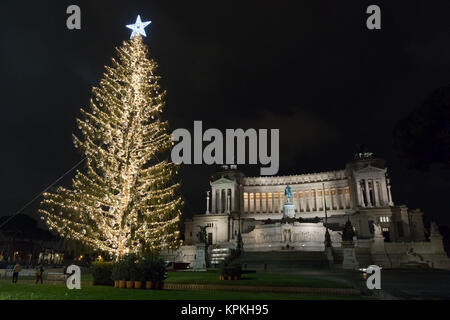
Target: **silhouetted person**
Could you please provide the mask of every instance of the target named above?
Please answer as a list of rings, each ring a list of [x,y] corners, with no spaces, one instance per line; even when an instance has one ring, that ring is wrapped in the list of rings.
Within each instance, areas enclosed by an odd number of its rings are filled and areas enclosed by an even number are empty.
[[[40,281],[42,285],[43,281],[43,276],[44,270],[42,266],[43,265],[39,265],[36,270],[36,284]]]
[[[12,281],[13,283],[17,283],[19,274],[20,270],[21,272],[21,267],[19,263],[18,263],[14,266],[13,271],[13,276]]]

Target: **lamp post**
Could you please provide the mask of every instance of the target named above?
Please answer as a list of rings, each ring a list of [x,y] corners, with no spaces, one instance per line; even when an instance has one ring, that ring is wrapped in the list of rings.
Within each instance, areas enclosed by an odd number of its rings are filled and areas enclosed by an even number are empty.
[[[323,205],[325,213],[325,224],[326,230],[325,235],[325,239],[324,244],[325,242],[325,248],[328,248],[332,246],[331,241],[331,239],[328,228],[327,213],[326,202],[325,198],[325,194],[324,183],[322,183],[322,193]]]

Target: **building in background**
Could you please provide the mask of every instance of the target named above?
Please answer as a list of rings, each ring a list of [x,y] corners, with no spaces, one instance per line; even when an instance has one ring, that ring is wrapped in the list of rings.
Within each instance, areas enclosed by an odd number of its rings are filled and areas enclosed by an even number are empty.
[[[37,221],[27,215],[19,214],[5,224],[0,231],[0,263],[7,265],[17,262],[25,266],[30,265],[34,265],[38,263],[53,264],[58,264],[62,262],[63,252],[64,252],[63,243],[58,237],[56,237],[47,230],[42,229],[37,226]],[[0,224],[10,218],[10,216],[5,216],[0,219]]]
[[[359,263],[366,266],[372,263],[378,263],[387,267],[396,267],[417,264],[440,268],[450,268],[450,261],[443,250],[442,239],[436,226],[432,225],[430,241],[425,240],[422,212],[418,209],[410,210],[404,205],[395,204],[392,196],[391,185],[385,161],[368,152],[356,153],[354,157],[342,170],[286,176],[247,177],[233,165],[224,165],[221,171],[213,176],[210,183],[212,189],[207,192],[205,213],[196,215],[185,221],[185,247],[180,249],[179,256],[186,260],[193,255],[181,253],[185,251],[194,252],[189,246],[197,244],[197,234],[201,226],[206,226],[207,241],[212,249],[236,248],[240,239],[244,252],[295,251],[325,252],[325,234],[328,228],[332,244],[334,259],[338,263],[343,260],[342,232],[347,221],[351,222],[355,235],[354,239],[356,253]],[[287,220],[283,218],[283,207],[286,202],[285,190],[288,185],[292,196],[289,200],[295,208],[295,218]]]

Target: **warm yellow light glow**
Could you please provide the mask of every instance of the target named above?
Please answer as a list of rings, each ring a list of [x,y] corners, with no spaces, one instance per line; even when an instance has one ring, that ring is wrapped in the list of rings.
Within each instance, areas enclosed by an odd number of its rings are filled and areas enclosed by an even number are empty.
[[[98,87],[94,87],[89,111],[81,109],[82,118],[77,120],[78,127],[81,132],[81,137],[73,136],[74,144],[86,157],[86,169],[82,172],[78,170],[72,182],[72,190],[60,187],[53,193],[45,193],[40,212],[51,230],[54,230],[67,239],[79,241],[94,249],[116,257],[131,252],[138,252],[144,249],[158,250],[164,247],[174,248],[180,244],[178,226],[183,201],[175,194],[179,184],[171,182],[177,167],[167,160],[159,161],[157,155],[167,150],[173,144],[167,130],[167,122],[159,120],[164,104],[165,92],[161,90],[158,81],[160,77],[155,74],[157,64],[148,58],[148,50],[140,36],[135,36],[117,49],[118,60],[112,59],[112,67],[107,67]]]

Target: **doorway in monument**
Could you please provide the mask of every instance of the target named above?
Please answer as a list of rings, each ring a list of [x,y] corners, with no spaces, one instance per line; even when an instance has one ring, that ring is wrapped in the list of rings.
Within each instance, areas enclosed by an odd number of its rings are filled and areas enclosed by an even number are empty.
[[[386,242],[390,242],[391,241],[390,236],[389,228],[382,228],[382,233],[384,237],[384,241]]]
[[[208,245],[212,245],[213,243],[213,233],[208,233],[207,239]]]

